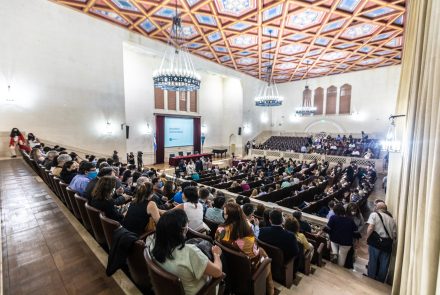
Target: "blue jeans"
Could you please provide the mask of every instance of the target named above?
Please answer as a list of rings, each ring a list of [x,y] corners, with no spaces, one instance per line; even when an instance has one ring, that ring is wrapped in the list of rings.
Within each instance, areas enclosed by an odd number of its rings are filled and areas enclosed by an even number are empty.
[[[368,277],[377,280],[381,282],[385,282],[388,270],[390,259],[391,253],[388,253],[371,246],[368,246],[369,248],[368,274]]]

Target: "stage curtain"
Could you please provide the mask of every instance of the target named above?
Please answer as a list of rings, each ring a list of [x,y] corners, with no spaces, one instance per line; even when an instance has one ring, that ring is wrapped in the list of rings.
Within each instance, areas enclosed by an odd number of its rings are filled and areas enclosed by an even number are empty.
[[[194,145],[193,143],[194,152],[197,152],[202,153],[201,148],[201,119],[199,118],[194,118],[194,136],[193,134]]]
[[[156,155],[156,164],[159,164],[164,163],[164,116],[156,116],[156,146],[157,144],[156,152],[155,157]]]
[[[398,242],[396,252],[392,294],[440,294],[440,276],[439,265],[440,243],[440,187],[438,180],[440,161],[440,50],[440,1],[425,0],[407,1],[407,21],[405,25],[404,46],[400,83],[396,109],[396,114],[406,114],[405,118],[395,119],[402,139],[402,149],[400,154],[394,154],[390,159],[387,200],[389,208],[396,218],[398,226]]]

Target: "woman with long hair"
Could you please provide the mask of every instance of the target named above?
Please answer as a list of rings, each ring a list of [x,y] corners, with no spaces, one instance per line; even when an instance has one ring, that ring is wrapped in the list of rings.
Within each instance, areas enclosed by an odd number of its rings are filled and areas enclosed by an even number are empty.
[[[34,148],[31,150],[30,157],[38,164],[42,164],[44,162],[45,158],[42,153],[40,149],[38,148]]]
[[[207,275],[218,279],[222,274],[222,264],[220,258],[221,250],[217,245],[211,248],[214,258],[214,262],[211,262],[205,254],[195,245],[185,243],[188,226],[188,218],[182,209],[168,211],[162,215],[157,224],[154,242],[150,248],[150,252],[154,258],[162,268],[180,278],[185,292],[185,294],[196,294],[204,285]]]
[[[90,205],[94,207],[99,210],[103,211],[106,217],[120,222],[123,218],[123,216],[117,209],[114,203],[112,196],[115,191],[116,185],[116,177],[112,176],[102,176],[99,180],[96,186],[92,192],[92,198],[90,201]]]
[[[215,239],[226,246],[242,253],[249,257],[254,267],[258,265],[261,256],[268,257],[264,250],[257,247],[256,238],[240,206],[235,203],[226,203],[224,206],[224,214],[225,222],[219,226],[215,235]],[[273,284],[271,272],[269,272],[266,281],[266,294],[274,294],[274,284]]]
[[[155,202],[150,200],[152,196],[153,190],[153,185],[147,182],[138,186],[135,193],[133,201],[131,202],[127,212],[121,224],[127,229],[139,235],[140,235],[148,230],[146,228],[150,221],[151,218],[156,225],[159,220],[161,213],[166,212],[162,210],[159,210]]]

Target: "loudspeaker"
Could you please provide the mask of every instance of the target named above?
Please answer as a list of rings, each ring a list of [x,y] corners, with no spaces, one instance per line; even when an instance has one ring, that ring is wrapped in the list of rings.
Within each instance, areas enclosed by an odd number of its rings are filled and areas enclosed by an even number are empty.
[[[126,125],[126,139],[129,139],[129,127],[130,126]]]
[[[242,127],[239,127],[238,130],[238,135],[241,135],[242,129]]]

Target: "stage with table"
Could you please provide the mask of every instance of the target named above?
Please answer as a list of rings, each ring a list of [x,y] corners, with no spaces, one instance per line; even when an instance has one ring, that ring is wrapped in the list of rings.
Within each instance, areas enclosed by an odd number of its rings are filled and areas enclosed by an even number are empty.
[[[177,167],[179,164],[181,160],[188,161],[192,159],[194,161],[198,159],[203,157],[207,158],[212,159],[213,154],[211,153],[205,153],[201,154],[195,154],[184,156],[180,156],[170,157],[169,160],[169,165],[172,166]]]

